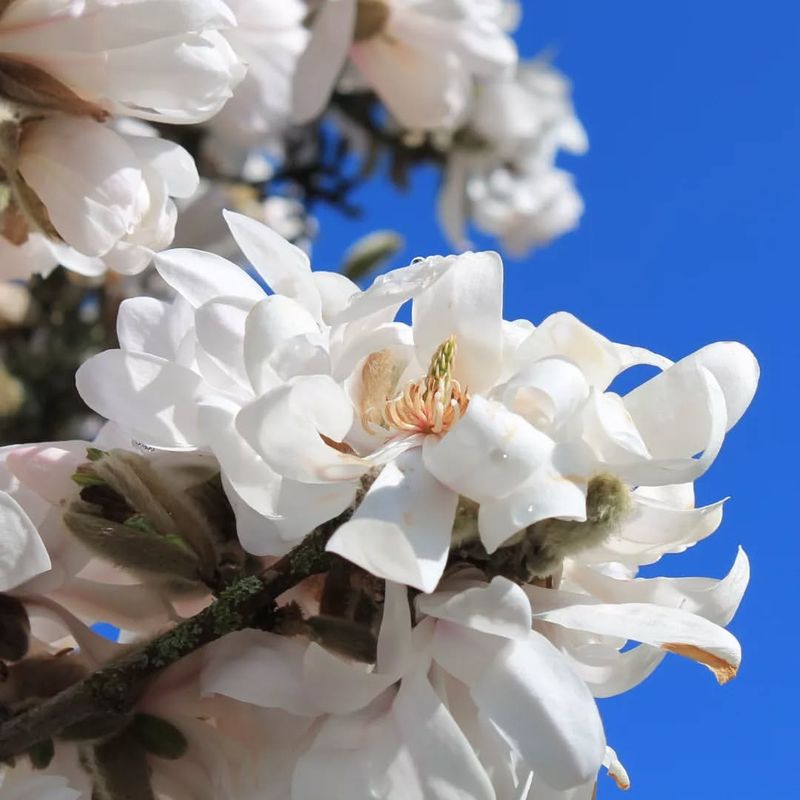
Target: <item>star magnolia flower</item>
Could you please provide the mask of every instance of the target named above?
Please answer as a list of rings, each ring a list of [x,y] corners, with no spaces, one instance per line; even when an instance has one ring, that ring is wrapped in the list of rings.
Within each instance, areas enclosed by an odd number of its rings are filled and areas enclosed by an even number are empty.
[[[719,451],[725,431],[742,415],[756,389],[757,365],[749,350],[735,343],[714,344],[673,365],[667,359],[640,349],[612,344],[567,315],[553,315],[537,329],[502,322],[502,268],[495,253],[479,253],[422,262],[379,278],[371,289],[352,298],[335,325],[372,320],[360,337],[345,329],[330,335],[355,336],[348,355],[333,366],[333,376],[299,376],[266,393],[239,413],[236,425],[243,436],[278,474],[314,486],[343,484],[386,463],[352,519],[336,531],[328,548],[379,576],[430,591],[435,587],[448,557],[459,496],[478,504],[477,525],[481,540],[490,554],[520,531],[544,519],[586,520],[586,489],[592,477],[604,472],[631,486],[663,486],[694,480],[706,470]],[[665,371],[622,398],[606,389],[618,373],[639,362],[660,366]],[[407,299],[413,299],[412,327],[390,322],[374,328],[380,311],[393,314]]]
[[[296,375],[329,371],[328,324],[358,287],[340,274],[311,271],[307,255],[264,226],[241,214],[226,214],[233,235],[261,278],[278,293],[271,296],[238,266],[220,257],[194,250],[173,250],[160,254],[155,263],[161,276],[181,295],[173,305],[150,298],[130,298],[121,305],[117,332],[122,349],[91,358],[78,370],[77,381],[80,393],[93,408],[131,433],[132,437],[155,447],[210,448],[222,466],[223,482],[237,516],[239,537],[249,553],[280,556],[313,528],[344,510],[352,500],[357,482],[315,487],[280,476],[248,444],[234,425],[238,412],[265,391]]]
[[[519,65],[515,76],[505,79],[485,80],[480,83],[469,119],[450,149],[439,205],[440,220],[451,241],[459,247],[466,247],[465,227],[470,218],[480,230],[499,238],[508,252],[521,254],[574,228],[583,210],[583,204],[568,173],[555,168],[556,155],[561,148],[573,154],[584,154],[588,147],[586,134],[573,109],[568,82],[558,71],[541,59]]]
[[[282,797],[298,800],[316,798],[322,785],[331,799],[379,797],[391,800],[463,796],[488,800],[521,796],[533,772],[550,792],[593,783],[606,751],[600,718],[588,691],[555,648],[540,634],[531,630],[531,606],[522,589],[499,577],[489,584],[477,581],[452,581],[443,591],[417,600],[417,625],[412,629],[406,588],[388,583],[376,665],[372,672],[312,644],[255,631],[237,633],[208,648],[201,685],[206,693],[220,694],[264,708],[281,709],[297,717],[321,718],[296,747]]]
[[[725,430],[736,422],[751,400],[759,372],[751,353],[736,343],[715,343],[676,364],[647,351],[610,342],[565,313],[551,316],[539,326],[502,321],[502,267],[495,253],[429,259],[378,278],[365,293],[340,276],[310,272],[306,256],[251,219],[229,214],[234,235],[263,278],[281,293],[271,297],[235,265],[196,251],[171,251],[158,258],[158,271],[193,306],[178,313],[150,299],[127,301],[120,316],[121,349],[92,358],[78,373],[78,387],[88,404],[153,446],[209,447],[219,460],[245,548],[259,554],[278,552],[351,504],[362,477],[384,466],[352,520],[339,529],[328,547],[379,576],[432,591],[447,561],[460,496],[478,506],[476,532],[489,554],[526,528],[550,518],[585,521],[587,485],[600,472],[614,476],[609,485],[639,487],[630,497],[635,524],[631,542],[607,527],[607,539],[582,545],[628,549],[639,564],[685,547],[713,530],[719,519],[719,508],[693,509],[685,491],[668,487],[693,481],[706,470],[720,449]],[[622,398],[606,389],[618,373],[639,362],[656,365],[665,371]],[[413,326],[392,321],[400,305],[413,298]],[[641,531],[655,521],[657,531],[672,530],[662,544],[642,537]],[[629,491],[619,488],[621,515]]]
[[[116,130],[102,123],[114,114],[173,123],[196,123],[214,114],[231,94],[231,87],[241,78],[242,68],[219,29],[234,25],[234,18],[221,0],[136,0],[125,3],[100,0],[55,3],[21,0],[5,6],[0,17],[0,88],[4,98],[0,115],[3,132],[0,161],[4,174],[5,197],[0,229],[5,239],[3,250],[15,250],[12,268],[15,277],[37,271],[45,272],[59,261],[83,273],[95,273],[109,266],[127,273],[141,270],[148,262],[147,248],[160,248],[171,242],[176,214],[170,196],[190,196],[196,188],[197,176],[191,157],[177,145]]]
[[[451,0],[424,2],[417,0],[326,0],[315,13],[310,44],[300,59],[295,80],[294,107],[296,121],[306,121],[318,115],[324,108],[347,58],[402,126],[415,130],[452,128],[463,116],[470,102],[474,76],[499,74],[512,67],[516,59],[515,46],[501,27],[502,4]]]

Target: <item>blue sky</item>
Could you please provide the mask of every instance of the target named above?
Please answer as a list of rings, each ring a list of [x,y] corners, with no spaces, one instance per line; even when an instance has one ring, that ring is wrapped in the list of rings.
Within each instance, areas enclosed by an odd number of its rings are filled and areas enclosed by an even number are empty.
[[[526,260],[506,262],[506,317],[539,320],[554,310],[568,309],[614,340],[643,345],[676,359],[711,341],[736,338],[751,346],[762,364],[762,383],[752,408],[730,435],[713,469],[697,483],[698,499],[704,503],[731,495],[722,527],[714,536],[683,555],[668,556],[647,574],[723,576],[741,543],[752,559],[753,580],[732,628],[745,647],[739,678],[722,688],[704,668],[672,655],[639,689],[600,704],[609,737],[632,775],[631,798],[800,797],[800,779],[794,769],[799,705],[795,663],[800,655],[795,627],[800,576],[800,514],[793,506],[799,492],[793,466],[797,444],[799,346],[797,229],[800,222],[800,49],[797,43],[800,14],[789,2],[632,2],[525,2],[525,20],[517,39],[525,57],[554,46],[557,65],[574,80],[576,108],[589,133],[592,148],[584,158],[564,159],[563,165],[575,173],[587,207],[580,229]],[[326,211],[320,214],[322,233],[313,258],[317,268],[335,267],[347,245],[369,229],[393,227],[406,235],[409,245],[393,267],[417,255],[450,252],[434,219],[435,175],[421,173],[407,196],[397,196],[378,181],[358,195],[369,211],[358,223]],[[600,800],[618,794],[611,780],[600,781]]]

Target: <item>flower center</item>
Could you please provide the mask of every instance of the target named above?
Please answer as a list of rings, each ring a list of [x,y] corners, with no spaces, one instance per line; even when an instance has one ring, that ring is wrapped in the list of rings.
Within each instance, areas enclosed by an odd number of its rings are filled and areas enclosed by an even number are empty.
[[[385,429],[411,434],[416,433],[443,435],[464,415],[469,403],[469,395],[452,376],[456,350],[456,336],[451,336],[437,348],[431,360],[427,374],[416,381],[410,382],[402,393],[390,399],[387,391],[376,392],[377,386],[365,385],[380,383],[379,375],[386,377],[391,371],[382,364],[387,358],[385,351],[371,355],[364,367],[365,396],[372,401],[366,404],[361,420],[367,430],[372,422]],[[388,388],[385,383],[379,389]],[[379,400],[377,394],[383,395]]]

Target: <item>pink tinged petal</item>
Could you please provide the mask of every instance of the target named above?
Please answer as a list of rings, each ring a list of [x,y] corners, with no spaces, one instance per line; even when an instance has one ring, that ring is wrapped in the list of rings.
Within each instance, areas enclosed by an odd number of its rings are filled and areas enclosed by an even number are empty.
[[[556,428],[568,422],[579,410],[589,396],[589,387],[583,372],[571,362],[560,358],[548,357],[525,366],[506,383],[495,390],[492,394],[511,410],[520,415],[540,429]]]
[[[0,492],[0,591],[9,591],[36,576],[50,569],[51,563],[47,551],[37,530],[24,511],[12,497],[4,492]]]
[[[302,679],[304,696],[309,704],[320,714],[349,714],[363,708],[373,701],[377,696],[398,680],[399,675],[370,672],[366,665],[347,661],[314,643],[310,643],[306,651],[302,667]]]
[[[282,381],[270,360],[282,345],[304,334],[315,334],[319,332],[319,328],[314,318],[306,308],[294,299],[281,295],[273,295],[264,299],[252,308],[246,320],[244,346],[244,356],[247,373],[253,388],[258,395],[276,387]]]
[[[205,665],[200,676],[201,691],[205,695],[218,694],[264,708],[278,708],[300,715],[316,715],[316,710],[305,694],[302,680],[303,662],[307,644],[296,638],[289,638],[262,631],[245,630],[230,634],[205,649]]]
[[[99,256],[107,252],[130,231],[137,219],[137,202],[142,185],[142,176],[137,158],[123,138],[109,128],[87,119],[58,116],[31,124],[22,142],[18,170],[46,207],[52,224],[66,243],[88,256]]]
[[[659,606],[675,608],[701,616],[719,625],[726,625],[732,620],[746,589],[750,575],[749,561],[744,551],[739,547],[736,559],[727,576],[720,580],[704,578],[671,578],[663,577],[644,579],[622,580],[608,577],[588,567],[573,565],[570,569],[570,577],[593,596],[606,603],[652,603]]]
[[[321,318],[321,306],[319,293],[313,280],[308,256],[269,227],[247,216],[224,210],[223,214],[234,238],[248,260],[274,292],[296,300],[317,320]]]
[[[448,671],[468,685],[474,701],[496,731],[533,771],[555,788],[564,789],[584,783],[595,775],[602,761],[605,749],[605,741],[601,722],[595,703],[585,684],[575,673],[563,655],[544,637],[532,630],[525,640],[501,640],[447,623],[437,625],[433,651],[434,658]]]
[[[387,581],[385,587],[384,608],[378,640],[376,670],[384,674],[400,674],[400,668],[406,661],[413,647],[410,606],[407,586]]]
[[[31,618],[32,630],[35,637],[40,620],[56,623],[59,639],[69,635],[74,640],[91,667],[96,667],[119,657],[124,651],[125,647],[94,632],[86,624],[60,604],[47,597],[37,595],[26,599],[25,605]],[[47,643],[53,644],[58,640],[54,638]]]
[[[735,637],[723,628],[702,617],[679,609],[665,608],[643,603],[571,605],[533,614],[536,619],[541,619],[569,628],[607,636],[615,636],[636,641],[683,655],[707,666],[722,684],[735,677],[741,658],[741,648]]]
[[[458,498],[456,494],[435,480],[423,467],[420,451],[416,449],[406,452],[384,468],[368,492],[352,519],[339,528],[328,543],[327,549],[355,563],[378,577],[412,586],[424,592],[433,592],[441,576],[448,557],[453,523]]]
[[[174,619],[174,611],[161,592],[143,584],[123,585],[115,583],[106,583],[73,576],[62,588],[52,592],[53,599],[67,606],[83,619],[94,621],[101,620],[129,631],[152,631],[166,625]]]
[[[417,670],[403,680],[392,708],[392,714],[411,769],[411,782],[397,785],[397,790],[408,790],[408,794],[397,794],[397,800],[408,797],[421,799],[452,800],[465,797],[471,800],[494,800],[495,794],[490,781],[471,745],[443,702],[435,693],[422,670]]]
[[[355,26],[356,0],[331,0],[322,5],[315,17],[310,42],[296,64],[292,104],[292,118],[295,123],[306,123],[320,114],[326,105],[345,62],[348,48],[352,41]]]
[[[425,466],[437,479],[454,490],[478,503],[508,496],[525,483],[537,469],[552,464],[555,447],[554,441],[531,425],[522,417],[509,411],[499,403],[476,395],[470,401],[466,414],[443,437],[427,436],[423,447]]]
[[[200,376],[188,369],[154,356],[110,350],[93,357],[80,367],[76,376],[76,385],[83,400],[98,413],[132,431],[147,443],[156,446],[183,446],[200,443],[195,398],[203,386]]]
[[[503,343],[502,320],[503,265],[499,255],[493,252],[469,253],[455,257],[453,264],[432,286],[429,290],[415,298],[412,311],[413,327],[418,361],[426,365],[438,347],[453,334],[457,338],[453,377],[460,382],[462,387],[476,394],[487,391],[493,386],[501,368]]]
[[[335,443],[343,440],[352,424],[354,415],[351,403],[341,388],[327,375],[299,377],[269,392],[242,409],[237,416],[236,426],[242,436],[278,474],[301,482],[322,483],[356,479],[366,471],[366,466],[356,457],[340,451],[323,440],[322,436]]]
[[[520,587],[503,577],[495,577],[489,584],[456,591],[443,591],[430,595],[419,596],[416,601],[418,610],[423,614],[462,625],[473,630],[511,639],[526,639],[531,628],[532,621],[530,601]]]
[[[86,451],[90,443],[83,441],[66,441],[48,444],[19,446],[12,448],[6,457],[6,464],[13,475],[26,486],[53,505],[60,505],[63,501],[76,493],[77,488],[71,477],[79,465],[86,461]]]
[[[47,775],[32,773],[21,778],[18,782],[4,774],[4,781],[2,785],[4,800],[79,800],[86,795],[82,790],[71,788],[67,778],[56,775]],[[13,782],[8,786],[9,780]]]
[[[251,299],[228,296],[211,300],[197,309],[195,316],[195,328],[198,344],[228,378],[227,383],[229,388],[231,379],[249,395],[252,396],[251,387],[245,364],[244,344],[246,321],[253,306]]]
[[[155,266],[160,275],[168,284],[196,309],[209,301],[224,296],[235,296],[250,300],[254,304],[264,298],[265,293],[251,277],[241,268],[229,261],[214,254],[198,250],[180,248],[159,253],[155,258]]]

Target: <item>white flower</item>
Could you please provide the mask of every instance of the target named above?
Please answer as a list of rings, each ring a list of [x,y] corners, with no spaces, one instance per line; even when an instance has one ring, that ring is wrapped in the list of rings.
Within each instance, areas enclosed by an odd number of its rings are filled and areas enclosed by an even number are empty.
[[[0,115],[3,132],[0,159],[5,176],[2,228],[5,249],[17,248],[5,277],[27,276],[34,271],[47,272],[57,261],[85,274],[95,274],[109,267],[125,273],[140,271],[149,262],[148,251],[166,246],[173,236],[176,212],[171,197],[192,195],[198,182],[193,160],[182,148],[144,133],[103,124],[113,114],[174,123],[199,122],[214,114],[231,94],[231,87],[241,78],[242,68],[219,29],[234,25],[234,18],[221,0],[154,0],[67,2],[21,0],[5,7],[0,18],[0,85],[4,98]]]
[[[376,93],[401,125],[412,130],[452,128],[461,120],[471,100],[474,77],[496,75],[512,67],[516,59],[515,46],[501,27],[505,4],[450,0],[326,0],[316,13],[313,21],[311,42],[300,60],[295,81],[295,119],[303,122],[321,113],[347,60]]]
[[[570,98],[571,87],[563,76],[542,59],[519,65],[514,77],[480,82],[468,121],[450,150],[439,205],[441,222],[451,241],[461,247],[466,247],[465,227],[470,220],[481,230],[499,238],[507,252],[519,255],[574,228],[583,210],[583,204],[570,175],[554,166],[559,149],[576,154],[583,154],[588,146],[586,133],[575,115]]]
[[[492,800],[520,795],[532,771],[551,788],[566,789],[593,781],[605,754],[605,742],[598,712],[586,688],[554,647],[540,634],[531,630],[531,607],[522,589],[501,577],[489,584],[464,580],[446,585],[443,592],[417,599],[417,625],[412,629],[405,587],[388,583],[375,670],[342,659],[321,647],[255,631],[236,633],[208,649],[207,666],[201,681],[205,692],[225,695],[263,708],[281,709],[297,717],[321,717],[309,740],[294,753],[285,796],[295,800],[312,800],[323,785],[332,800],[381,796],[387,800],[463,796]]]
[[[0,55],[4,62],[3,94],[13,97],[27,84],[33,88],[32,94],[18,99],[40,101],[36,104],[74,113],[81,111],[79,103],[89,104],[95,117],[107,113],[175,123],[199,122],[215,114],[231,95],[231,87],[243,76],[242,66],[219,31],[236,24],[233,16],[221,0],[20,0],[7,5],[0,16]],[[62,85],[58,91],[54,81]]]
[[[428,259],[382,276],[364,293],[339,275],[310,272],[307,257],[253,220],[229,214],[234,235],[251,262],[278,294],[268,297],[252,279],[229,262],[197,251],[171,251],[158,258],[159,273],[195,308],[176,311],[147,298],[126,302],[119,321],[122,349],[92,358],[78,373],[78,388],[91,407],[154,446],[210,447],[219,460],[245,548],[258,554],[277,553],[351,504],[363,476],[382,469],[354,515],[334,536],[328,547],[380,577],[433,591],[448,559],[457,507],[468,500],[473,530],[490,554],[544,519],[587,520],[587,490],[595,476],[609,475],[614,519],[575,538],[570,550],[607,548],[638,564],[656,560],[663,553],[682,549],[717,527],[719,509],[693,509],[684,491],[657,488],[690,483],[712,464],[727,430],[741,417],[754,393],[759,369],[750,351],[735,343],[715,343],[676,364],[646,350],[612,343],[567,314],[554,314],[539,326],[502,320],[502,264],[492,252]],[[643,362],[665,370],[623,398],[607,389],[618,373]],[[641,522],[629,541],[613,527],[628,506],[626,487],[639,487],[629,501]],[[413,301],[412,326],[392,321],[401,304]],[[640,530],[654,520],[665,541],[641,539]],[[565,554],[558,551],[544,567],[549,575]]]
[[[150,298],[131,298],[122,304],[118,320],[119,351],[110,351],[90,360],[78,371],[77,382],[83,398],[106,417],[116,420],[138,440],[160,447],[206,447],[212,450],[222,466],[223,481],[238,518],[240,540],[251,553],[281,555],[310,530],[343,510],[351,502],[356,482],[340,486],[311,486],[280,477],[259,456],[235,428],[236,413],[261,393],[295,375],[329,371],[328,323],[357,287],[338,273],[312,273],[305,253],[259,223],[240,214],[226,214],[234,236],[263,281],[278,293],[271,296],[239,266],[219,257],[196,250],[173,250],[160,254],[155,263],[160,274],[182,297],[172,305]]]
[[[151,260],[151,249],[167,246],[172,240],[178,212],[171,197],[187,197],[194,193],[199,179],[193,160],[182,147],[153,135],[149,130],[125,133],[83,118],[63,116],[31,123],[21,144],[18,165],[19,173],[47,208],[48,219],[60,242],[31,232],[23,248],[35,247],[50,255],[52,266],[58,262],[79,273],[89,275],[99,274],[109,268],[127,275],[141,271]],[[33,261],[30,269],[45,272],[50,271]]]
[[[238,26],[225,32],[225,37],[239,57],[248,65],[247,74],[237,87],[233,97],[209,124],[212,132],[230,144],[245,147],[262,146],[278,137],[290,120],[292,100],[292,84],[297,61],[308,40],[308,32],[302,23],[308,10],[300,0],[225,0],[237,18]]]

